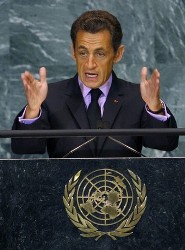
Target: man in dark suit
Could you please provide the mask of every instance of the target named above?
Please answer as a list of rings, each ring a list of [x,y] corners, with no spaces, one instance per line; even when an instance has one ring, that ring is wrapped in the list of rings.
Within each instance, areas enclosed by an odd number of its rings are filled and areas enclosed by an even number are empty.
[[[124,47],[121,43],[122,37],[122,30],[117,18],[105,11],[88,11],[81,15],[73,24],[71,29],[72,49],[72,54],[77,66],[77,72],[76,76],[70,79],[48,85],[46,79],[46,70],[44,67],[40,68],[40,80],[36,80],[30,72],[26,71],[21,75],[27,99],[27,106],[19,113],[14,122],[13,129],[25,129],[30,130],[37,129],[82,129],[97,128],[96,122],[101,120],[101,124],[106,124],[106,128],[118,129],[129,128],[176,128],[176,121],[172,114],[165,104],[160,98],[160,75],[157,69],[154,70],[149,80],[147,78],[147,68],[143,67],[141,71],[141,80],[140,85],[131,83],[118,78],[113,71],[113,66],[121,60],[124,52]],[[71,150],[86,142],[90,138],[78,137],[75,138],[67,137],[63,138],[41,139],[42,138],[23,139],[12,139],[12,150],[16,153],[23,154],[44,153],[46,149],[50,157],[63,157]],[[69,157],[119,157],[138,156],[138,154],[107,138],[99,138],[98,141],[89,143],[72,153]],[[143,146],[168,151],[175,149],[178,144],[178,137],[174,136],[157,136],[119,136],[117,139],[140,153]],[[99,92],[96,102],[94,101],[93,92]],[[99,104],[92,108],[94,102]]]

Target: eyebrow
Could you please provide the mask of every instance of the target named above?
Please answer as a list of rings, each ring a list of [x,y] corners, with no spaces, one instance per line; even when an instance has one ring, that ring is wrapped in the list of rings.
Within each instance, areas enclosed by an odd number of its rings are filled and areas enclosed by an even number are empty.
[[[81,45],[81,46],[78,47],[78,49],[88,49],[86,47]]]
[[[101,50],[105,51],[106,50],[102,47],[98,47],[100,48],[96,48],[95,51],[100,51]],[[88,50],[86,47],[81,45],[81,46],[78,47],[78,49],[84,49]]]

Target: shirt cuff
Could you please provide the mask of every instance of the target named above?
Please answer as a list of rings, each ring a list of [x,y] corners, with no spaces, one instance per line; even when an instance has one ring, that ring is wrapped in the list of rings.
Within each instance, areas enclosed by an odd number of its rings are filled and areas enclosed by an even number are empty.
[[[26,106],[23,112],[22,116],[18,117],[19,122],[24,124],[28,124],[28,125],[33,123],[40,118],[42,111],[40,108],[39,116],[35,118],[31,119],[25,119],[24,116],[25,118],[25,114],[27,107],[28,106]]]
[[[164,121],[162,122],[168,121],[166,120],[170,118],[170,114],[168,114],[165,103],[161,100],[162,103],[164,108],[164,115],[156,114],[154,114],[149,111],[146,106],[148,105],[145,105],[145,108],[148,114],[149,114],[153,117],[160,121]]]

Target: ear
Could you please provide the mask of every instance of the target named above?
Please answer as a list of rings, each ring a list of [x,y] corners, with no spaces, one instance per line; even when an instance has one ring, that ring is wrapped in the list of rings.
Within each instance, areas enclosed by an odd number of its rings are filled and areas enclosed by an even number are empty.
[[[124,45],[120,45],[115,55],[114,59],[114,63],[117,63],[122,59],[125,48]]]
[[[76,62],[75,48],[74,50],[73,42],[71,45],[71,53],[72,57]]]

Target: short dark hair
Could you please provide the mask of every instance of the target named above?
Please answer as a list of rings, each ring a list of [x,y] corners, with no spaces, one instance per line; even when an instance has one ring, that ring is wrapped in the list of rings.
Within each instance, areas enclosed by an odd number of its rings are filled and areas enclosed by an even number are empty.
[[[96,33],[103,30],[107,30],[110,32],[112,39],[112,45],[115,52],[117,52],[118,49],[121,44],[123,33],[122,34],[122,29],[120,23],[117,18],[113,15],[106,11],[100,10],[95,10],[91,11],[88,11],[84,13],[77,18],[72,25],[71,29],[71,33],[70,33],[74,48],[75,46],[76,38],[78,30],[79,31],[84,31],[95,34]]]

